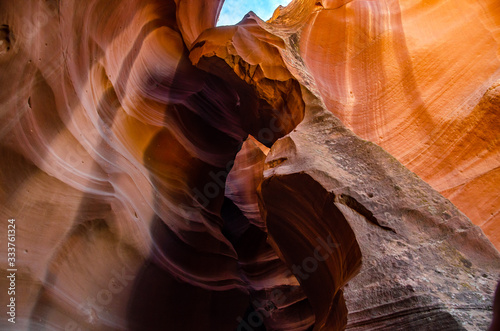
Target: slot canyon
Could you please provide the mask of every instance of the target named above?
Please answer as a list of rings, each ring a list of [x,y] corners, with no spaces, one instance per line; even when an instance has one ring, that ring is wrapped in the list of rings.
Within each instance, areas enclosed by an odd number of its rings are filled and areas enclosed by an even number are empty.
[[[297,0],[277,9],[267,22],[250,12],[235,26],[215,26],[224,0],[0,0],[0,219],[2,316],[0,330],[149,330],[184,331],[500,330],[500,290],[494,299],[500,272],[500,4],[498,0]]]

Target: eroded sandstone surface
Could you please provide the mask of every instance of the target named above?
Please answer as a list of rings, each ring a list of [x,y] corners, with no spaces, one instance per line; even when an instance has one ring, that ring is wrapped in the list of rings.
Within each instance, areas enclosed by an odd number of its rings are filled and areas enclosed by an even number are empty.
[[[214,27],[223,2],[194,0],[35,0],[22,3],[0,0],[0,157],[0,218],[16,220],[16,325],[1,318],[1,329],[38,330],[486,330],[491,322],[493,297],[500,270],[499,212],[500,4],[497,0],[379,1],[321,1],[295,0],[266,23],[251,13],[236,26]],[[2,262],[2,288],[8,288],[6,258]],[[7,226],[1,227],[0,234],[7,239]]]

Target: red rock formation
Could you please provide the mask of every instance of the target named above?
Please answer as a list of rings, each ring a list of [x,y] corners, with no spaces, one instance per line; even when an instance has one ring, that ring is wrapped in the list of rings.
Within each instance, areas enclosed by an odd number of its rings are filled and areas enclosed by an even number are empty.
[[[358,135],[379,145],[449,199],[476,224],[482,227],[489,238],[500,248],[500,205],[499,140],[500,130],[498,89],[500,71],[500,2],[493,0],[472,1],[357,1],[317,1],[315,8],[310,9],[310,15],[301,17],[299,52],[316,83],[327,108]],[[277,21],[298,17],[300,3],[296,2]]]
[[[1,152],[0,219],[16,219],[17,314],[16,329],[117,330],[313,330],[421,328],[427,327],[485,329],[491,318],[491,302],[500,266],[500,256],[482,232],[450,203],[381,148],[354,135],[374,141],[454,201],[469,215],[486,221],[484,227],[494,239],[497,228],[487,214],[499,211],[494,168],[498,167],[497,118],[492,110],[498,106],[497,70],[498,6],[495,2],[438,1],[427,4],[392,1],[296,1],[276,12],[269,25],[251,14],[237,26],[213,29],[222,1],[152,0],[31,1],[20,10],[18,3],[0,0]],[[458,42],[465,33],[479,41],[472,50]],[[449,65],[450,45],[461,46]],[[472,203],[471,194],[478,194],[482,203]],[[1,328],[11,328],[10,322],[1,320]],[[7,266],[2,262],[3,288]],[[430,21],[424,33],[417,28]],[[0,233],[5,239],[7,226]]]

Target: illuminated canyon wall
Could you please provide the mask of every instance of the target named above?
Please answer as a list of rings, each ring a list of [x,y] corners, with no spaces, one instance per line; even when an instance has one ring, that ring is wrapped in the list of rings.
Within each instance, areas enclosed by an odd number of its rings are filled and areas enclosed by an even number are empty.
[[[7,245],[2,245],[1,292],[6,293],[11,283],[9,268],[15,268],[15,325],[2,317],[0,328],[18,330],[419,330],[486,330],[491,323],[493,297],[500,270],[499,244],[500,170],[500,4],[496,0],[316,1],[297,0],[277,11],[268,23],[251,14],[236,26],[214,28],[223,1],[179,0],[35,0],[23,2],[0,0],[0,179],[1,242],[8,242],[8,219],[15,220],[15,264],[9,266]]]

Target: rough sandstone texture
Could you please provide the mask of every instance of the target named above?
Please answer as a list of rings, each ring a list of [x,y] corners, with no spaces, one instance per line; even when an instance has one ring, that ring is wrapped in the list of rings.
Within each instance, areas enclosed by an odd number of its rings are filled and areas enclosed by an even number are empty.
[[[495,0],[318,1],[298,0],[278,9],[269,23],[250,13],[238,26],[213,28],[223,1],[161,0],[35,0],[24,3],[0,0],[0,219],[15,218],[17,227],[16,330],[424,330],[486,330],[491,323],[493,295],[500,270],[499,216],[500,3]],[[5,258],[0,272],[2,288],[7,288]],[[2,318],[0,329],[13,327]],[[6,239],[6,225],[0,233]]]

